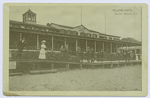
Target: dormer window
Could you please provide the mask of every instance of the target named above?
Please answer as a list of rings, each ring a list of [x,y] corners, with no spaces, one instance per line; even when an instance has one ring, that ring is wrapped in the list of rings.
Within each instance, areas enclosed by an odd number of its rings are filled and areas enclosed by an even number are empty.
[[[23,22],[32,23],[36,23],[36,14],[29,9],[26,13],[23,14]]]

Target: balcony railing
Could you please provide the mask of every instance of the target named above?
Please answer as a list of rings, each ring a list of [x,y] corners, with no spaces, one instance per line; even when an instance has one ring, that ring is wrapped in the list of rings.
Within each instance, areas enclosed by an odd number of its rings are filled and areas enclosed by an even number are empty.
[[[56,51],[48,49],[46,51],[46,59],[49,60],[54,60],[59,61],[63,60],[75,62],[79,62],[79,59],[84,59],[91,58],[91,56],[87,57],[86,53],[84,52],[77,53],[76,51],[70,51],[67,53],[68,55],[64,57],[62,52],[60,51]],[[27,60],[37,60],[39,59],[39,55],[40,51],[41,50],[37,49],[37,47],[28,47],[22,51],[21,56],[22,57],[18,58],[20,54],[17,50],[18,49],[10,49],[9,54],[9,59],[12,60],[16,60],[20,59]],[[135,59],[135,56],[129,57],[128,57],[124,54],[121,53],[117,54],[116,53],[114,54],[106,53],[102,54],[95,52],[94,55],[94,59],[98,61],[104,60],[105,61],[124,60],[131,59],[129,60]]]

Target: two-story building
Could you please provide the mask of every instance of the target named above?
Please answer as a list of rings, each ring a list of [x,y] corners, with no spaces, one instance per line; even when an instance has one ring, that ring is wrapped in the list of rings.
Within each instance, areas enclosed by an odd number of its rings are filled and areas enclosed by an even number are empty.
[[[62,25],[57,24],[53,23],[48,23],[45,25],[43,25],[37,24],[36,15],[36,13],[32,12],[30,9],[22,15],[23,22],[19,21],[10,20],[9,23],[9,39],[10,51],[13,50],[17,50],[17,44],[19,40],[22,40],[22,38],[26,38],[27,42],[27,49],[30,50],[35,51],[40,49],[40,45],[42,40],[45,39],[46,41],[46,45],[48,49],[48,50],[55,51],[59,51],[61,45],[65,45],[68,44],[69,48],[69,50],[73,52],[77,51],[77,49],[79,46],[84,53],[88,47],[92,48],[97,52],[102,50],[103,51],[111,53],[116,53],[116,52],[119,47],[123,47],[138,46],[142,44],[138,43],[135,43],[122,41],[120,40],[120,36],[112,35],[105,34],[97,31],[91,30],[82,25],[77,26],[73,27]]]

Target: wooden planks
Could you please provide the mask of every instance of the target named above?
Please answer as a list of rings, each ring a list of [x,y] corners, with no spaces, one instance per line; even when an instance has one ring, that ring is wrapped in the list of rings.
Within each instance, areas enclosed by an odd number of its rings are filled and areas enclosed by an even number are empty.
[[[107,68],[105,67],[109,68],[118,67],[122,65],[124,66],[137,64],[141,64],[143,62],[141,61],[132,61],[128,62],[124,61],[110,61],[96,62],[92,63],[88,62],[70,62],[56,61],[40,60],[32,60],[24,61],[26,60],[22,60],[18,61],[14,61],[16,62],[15,64],[15,68],[12,69],[16,70],[14,69],[19,70],[16,68],[20,68],[19,71],[19,72],[23,72],[21,74],[25,71],[29,71],[30,74],[37,74],[50,73],[54,73],[58,71],[60,70],[58,69],[62,69],[66,71],[72,68],[72,69],[75,68],[79,69],[88,68],[92,68],[92,69],[101,67],[102,68]],[[12,74],[11,72],[10,76],[13,75],[18,75],[21,73],[16,73]],[[50,67],[46,67],[45,69],[41,69],[45,67],[43,66],[45,65]],[[14,63],[13,64],[14,60],[12,63],[9,63],[13,65]],[[24,67],[26,66],[27,68],[25,69]],[[43,65],[41,65],[40,64],[41,62]],[[25,63],[27,64],[22,64]],[[39,64],[40,65],[40,66],[39,68]]]

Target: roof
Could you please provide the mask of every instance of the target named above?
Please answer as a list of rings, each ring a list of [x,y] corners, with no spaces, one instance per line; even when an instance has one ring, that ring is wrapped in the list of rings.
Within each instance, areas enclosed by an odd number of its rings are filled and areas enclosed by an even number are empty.
[[[49,28],[57,30],[59,29],[53,27],[44,25],[36,24],[32,24],[23,22],[11,20],[8,21],[11,23],[15,23],[20,24],[29,25],[41,27]]]
[[[121,41],[126,42],[132,43],[141,44],[141,42],[136,40],[133,38],[128,37],[126,38],[122,38]]]
[[[69,26],[62,25],[54,23],[51,23],[52,26],[53,24],[61,27],[72,29],[82,26],[83,27],[89,31],[91,32],[98,33],[100,34],[101,33],[93,30],[90,30],[86,28],[86,27],[81,24],[81,25],[73,27]]]
[[[142,49],[142,46],[132,46],[128,47],[121,47],[118,49],[124,49],[124,50],[128,49],[133,50],[138,49]]]
[[[23,14],[23,15],[27,13],[35,14],[35,15],[37,14],[33,12],[29,9],[28,11]]]
[[[115,37],[119,37],[120,39],[120,36],[110,35],[98,32],[99,31],[96,31],[88,29],[84,26],[82,24],[78,26],[73,27],[69,26],[62,25],[54,23],[49,24],[51,25],[55,25],[66,28],[73,29],[81,26],[88,30],[88,31],[100,34],[101,35],[111,36]]]
[[[53,24],[58,26],[66,28],[73,29],[74,27],[67,26],[54,23],[49,24],[52,25],[53,25]]]

